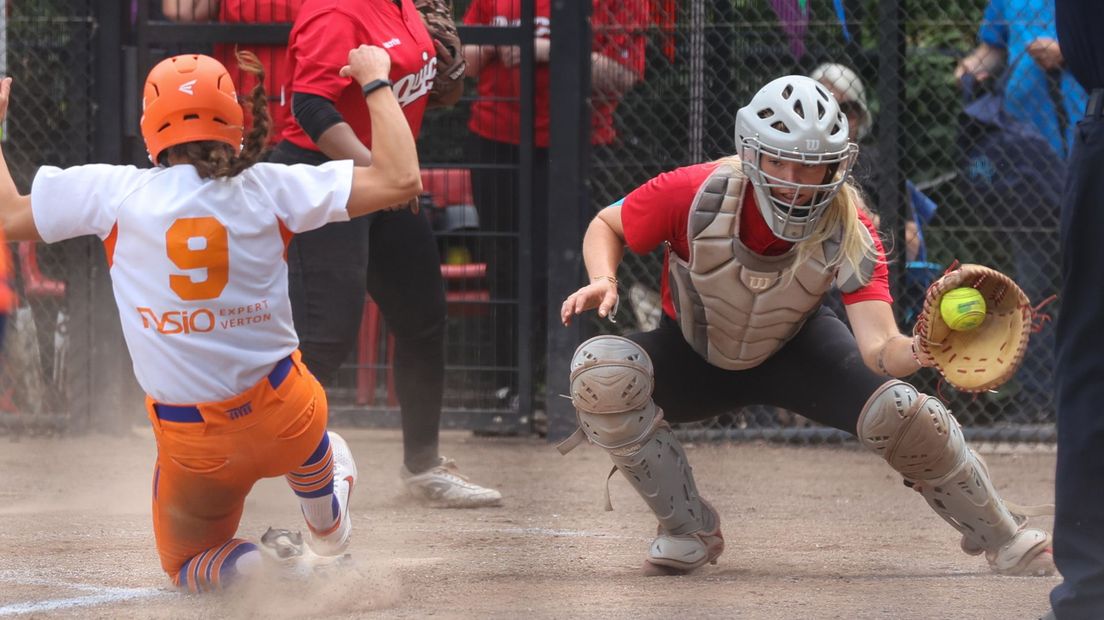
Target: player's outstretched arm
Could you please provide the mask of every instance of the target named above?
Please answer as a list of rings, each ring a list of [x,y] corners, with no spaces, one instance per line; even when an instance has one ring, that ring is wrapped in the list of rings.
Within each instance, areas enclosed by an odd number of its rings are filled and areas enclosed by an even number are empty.
[[[901,334],[896,324],[890,304],[879,300],[867,300],[845,306],[848,318],[851,324],[864,362],[871,369],[885,376],[904,377],[918,371],[921,366],[913,352],[912,338]]]
[[[605,318],[616,313],[619,298],[616,277],[617,269],[623,258],[625,241],[620,206],[612,206],[601,210],[588,227],[583,240],[583,256],[590,282],[565,299],[561,307],[561,321],[565,326],[570,324],[572,317],[593,308],[598,308],[598,316]]]
[[[0,148],[0,223],[10,241],[31,240],[37,241],[41,239],[32,216],[30,196],[19,194],[4,157],[2,148]],[[12,83],[12,77],[4,77],[0,82],[0,125],[6,118]]]
[[[407,202],[419,195],[422,191],[419,165],[414,139],[405,117],[387,81],[390,68],[390,58],[384,49],[374,46],[362,45],[349,52],[349,64],[341,69],[341,76],[354,78],[363,87],[378,86],[366,94],[366,102],[370,111],[373,160],[371,167],[355,167],[352,191],[349,199],[348,211],[351,218]]]

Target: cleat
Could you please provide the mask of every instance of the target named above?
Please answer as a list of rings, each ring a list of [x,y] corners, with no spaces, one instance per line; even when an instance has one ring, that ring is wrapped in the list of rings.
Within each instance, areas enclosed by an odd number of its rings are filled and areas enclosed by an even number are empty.
[[[325,572],[332,568],[349,564],[352,560],[350,554],[320,555],[312,551],[309,545],[304,545],[302,533],[269,527],[262,536],[259,548],[264,558],[276,568],[278,576],[294,578],[306,578],[317,572]]]
[[[456,464],[453,460],[440,457],[437,466],[416,475],[403,466],[400,471],[400,475],[409,493],[420,502],[431,507],[444,508],[472,508],[497,506],[501,504],[502,497],[499,491],[474,484],[459,472]]]
[[[302,536],[299,532],[295,532],[285,529],[277,529],[269,527],[266,532],[262,535],[260,548],[265,555],[277,561],[288,561],[303,555],[303,541]]]
[[[703,498],[702,505],[710,513],[713,526],[709,529],[683,535],[674,535],[666,532],[660,527],[651,546],[643,568],[643,575],[648,576],[674,576],[687,574],[706,564],[716,564],[718,558],[724,550],[724,541],[720,526],[720,520],[715,510]]]
[[[336,530],[325,535],[320,535],[312,531],[307,542],[311,550],[318,556],[341,556],[348,546],[351,529],[351,520],[349,505],[358,474],[355,462],[346,441],[337,433],[328,430],[333,459],[334,493],[337,498],[340,514],[340,520]]]
[[[1058,574],[1054,563],[1051,536],[1043,530],[1032,528],[1020,529],[1012,539],[996,550],[986,552],[986,557],[993,571],[1001,575],[1018,576],[1049,576]]]

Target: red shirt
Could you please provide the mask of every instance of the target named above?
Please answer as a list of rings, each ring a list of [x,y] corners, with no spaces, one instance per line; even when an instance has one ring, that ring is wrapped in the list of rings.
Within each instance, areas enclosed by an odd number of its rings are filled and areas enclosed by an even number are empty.
[[[520,144],[520,68],[506,67],[495,57],[480,69],[478,80],[478,99],[472,105],[469,129],[474,133],[488,139],[513,144]],[[617,61],[643,78],[645,63],[647,6],[643,0],[610,3],[594,0],[592,17],[593,39],[592,50]],[[473,0],[463,19],[464,24],[502,27],[519,25],[521,12],[520,0]],[[545,148],[549,145],[549,63],[537,63],[534,76],[534,139],[536,147]],[[602,99],[595,97],[592,101],[592,144],[610,144],[617,138],[612,117],[620,102],[618,98]],[[535,0],[534,35],[545,39],[550,36],[550,0]]]
[[[616,2],[594,0],[591,21],[593,35],[592,50],[616,61],[636,74],[639,79],[644,79],[647,40],[644,33],[650,22],[649,4],[643,0],[627,0]],[[592,132],[591,143],[598,145],[610,144],[617,138],[613,118],[620,101],[620,97],[594,95],[591,102]]]
[[[668,281],[667,263],[671,250],[684,260],[689,260],[688,220],[691,206],[698,189],[718,165],[715,161],[683,167],[659,175],[631,192],[623,199],[621,216],[626,242],[632,251],[639,254],[649,253],[659,244],[665,242],[669,244],[665,251],[664,268],[661,278],[661,293],[664,312],[671,317],[676,318]],[[748,181],[740,217],[740,240],[753,252],[769,256],[782,254],[791,248],[792,244],[775,236],[759,212],[751,186]],[[888,268],[884,259],[884,250],[876,230],[867,215],[860,210],[859,217],[871,233],[879,259],[870,282],[856,291],[842,295],[843,303],[848,304],[870,300],[880,300],[892,303],[888,281]]]
[[[290,77],[286,45],[238,45],[239,49],[253,51],[265,68],[265,88],[269,102],[268,109],[272,120],[270,143],[275,143],[280,140],[291,113],[290,92],[285,89]],[[219,21],[229,23],[265,23],[294,21],[304,0],[223,0],[220,4]],[[256,82],[253,76],[239,69],[234,53],[235,45],[215,44],[214,55],[227,69],[241,97],[247,101]],[[252,124],[251,106],[247,104],[244,108],[246,127]]]
[[[353,79],[340,77],[339,70],[347,63],[349,50],[364,44],[379,46],[387,50],[391,58],[390,78],[394,83],[393,89],[415,138],[419,133],[430,90],[436,75],[436,58],[434,46],[419,13],[410,0],[401,0],[401,9],[391,0],[305,0],[290,35],[288,58],[291,77],[290,92],[316,95],[330,99],[364,145],[371,146],[370,115],[359,85]],[[312,140],[292,118],[284,132],[283,138],[303,148],[318,150]]]

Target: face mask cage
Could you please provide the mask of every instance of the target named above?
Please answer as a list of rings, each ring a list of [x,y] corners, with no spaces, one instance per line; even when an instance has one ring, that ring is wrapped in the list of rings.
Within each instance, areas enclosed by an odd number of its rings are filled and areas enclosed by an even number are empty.
[[[847,179],[858,152],[857,146],[849,142],[843,150],[826,153],[807,153],[777,149],[763,144],[755,136],[742,139],[741,158],[748,176],[756,191],[761,210],[772,230],[778,237],[790,241],[801,241],[812,235],[816,224]],[[818,184],[797,183],[772,176],[762,170],[759,164],[763,156],[810,166],[827,165],[826,182]],[[799,204],[802,195],[811,193],[811,198]]]

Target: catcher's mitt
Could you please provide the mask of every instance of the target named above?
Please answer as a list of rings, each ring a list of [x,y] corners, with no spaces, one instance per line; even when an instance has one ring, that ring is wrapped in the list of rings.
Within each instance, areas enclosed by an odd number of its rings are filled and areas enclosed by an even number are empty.
[[[927,289],[923,306],[913,330],[915,351],[918,361],[925,366],[934,366],[952,386],[967,392],[983,392],[1000,386],[1012,377],[1022,362],[1032,327],[1034,312],[1027,297],[1014,281],[998,271],[980,265],[964,264],[950,269]],[[940,302],[944,294],[959,287],[972,287],[980,292],[986,303],[986,318],[978,327],[968,331],[952,331],[941,315]]]
[[[437,72],[427,104],[431,107],[451,106],[458,101],[463,91],[463,79],[466,66],[462,51],[462,45],[452,15],[452,0],[414,0],[414,4],[420,13],[423,21],[435,45],[437,57]]]

